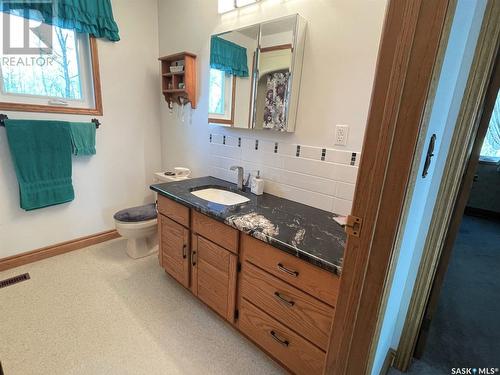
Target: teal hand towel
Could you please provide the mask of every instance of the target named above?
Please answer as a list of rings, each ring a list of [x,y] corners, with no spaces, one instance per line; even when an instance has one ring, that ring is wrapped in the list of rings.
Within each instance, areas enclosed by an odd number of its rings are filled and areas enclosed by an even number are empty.
[[[68,122],[54,121],[22,120],[5,120],[6,129],[8,142],[18,181],[20,192],[20,206],[27,211],[71,201],[75,198],[72,183],[71,139]]]
[[[95,144],[96,138],[96,125],[92,122],[88,123],[78,122],[69,122],[71,136],[71,140],[73,149],[72,151],[74,155],[92,155],[96,154]]]

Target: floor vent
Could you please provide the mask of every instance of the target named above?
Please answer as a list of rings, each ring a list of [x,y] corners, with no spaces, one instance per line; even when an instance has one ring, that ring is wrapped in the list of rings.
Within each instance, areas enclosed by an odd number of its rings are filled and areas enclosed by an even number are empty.
[[[20,275],[7,279],[0,281],[0,289],[3,288],[16,284],[20,282],[25,281],[30,279],[29,273],[25,273],[25,274]],[[1,375],[1,371],[0,374]]]

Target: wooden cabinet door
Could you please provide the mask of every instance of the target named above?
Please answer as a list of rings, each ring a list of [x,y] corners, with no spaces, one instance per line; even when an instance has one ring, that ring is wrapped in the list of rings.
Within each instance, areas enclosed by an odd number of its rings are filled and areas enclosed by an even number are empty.
[[[170,219],[162,215],[159,215],[160,225],[160,236],[161,266],[174,278],[187,288],[189,287],[189,230]]]
[[[193,235],[192,242],[192,292],[201,300],[230,322],[234,322],[234,318],[236,294],[237,256],[229,251],[198,235]]]

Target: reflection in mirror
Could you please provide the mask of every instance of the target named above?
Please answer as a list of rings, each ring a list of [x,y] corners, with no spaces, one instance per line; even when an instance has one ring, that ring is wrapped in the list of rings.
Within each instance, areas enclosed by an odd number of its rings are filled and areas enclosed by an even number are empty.
[[[234,116],[235,76],[218,69],[210,68],[209,87],[209,122],[214,122],[222,124],[233,125],[234,123]]]
[[[257,25],[213,36],[211,40],[210,59],[209,102],[209,123],[241,128],[246,128],[250,127],[249,116],[251,109],[252,81],[255,55],[258,46],[259,30],[259,25]]]
[[[257,129],[271,129],[281,131],[287,131],[289,102],[292,73],[294,36],[295,36],[296,16],[292,16],[261,24],[260,46],[259,53],[256,104],[254,126]]]

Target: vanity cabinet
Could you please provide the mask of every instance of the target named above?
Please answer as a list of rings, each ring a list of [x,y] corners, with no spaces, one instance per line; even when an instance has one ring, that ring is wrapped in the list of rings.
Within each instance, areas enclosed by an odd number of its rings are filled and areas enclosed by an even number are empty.
[[[186,207],[163,196],[158,196],[160,246],[159,261],[165,271],[187,288],[202,301],[294,374],[303,375],[322,374],[339,288],[339,277],[335,275],[241,232],[208,216]]]

